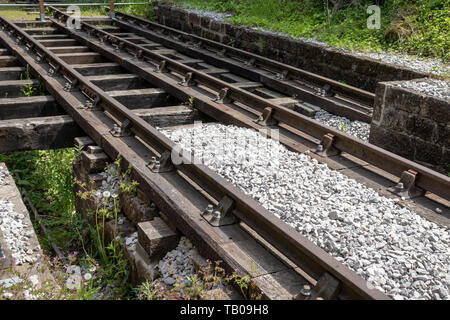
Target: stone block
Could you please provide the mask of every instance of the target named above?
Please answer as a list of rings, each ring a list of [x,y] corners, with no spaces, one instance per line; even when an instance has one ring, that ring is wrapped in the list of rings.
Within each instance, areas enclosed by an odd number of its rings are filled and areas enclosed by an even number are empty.
[[[87,151],[83,151],[81,157],[82,164],[87,173],[97,173],[103,171],[106,166],[110,160],[108,156],[103,152],[95,152],[91,153],[89,152],[89,148],[93,146],[89,146]]]
[[[210,24],[210,28],[209,28],[211,31],[218,32],[221,30],[221,22],[215,20],[211,20]]]
[[[409,133],[426,141],[431,141],[436,134],[437,128],[437,124],[429,119],[425,119],[420,117],[415,117],[413,129],[408,129]]]
[[[200,19],[200,24],[202,28],[209,29],[210,27],[211,19],[207,17],[202,16]]]
[[[157,259],[151,259],[143,247],[137,242],[136,249],[134,255],[135,266],[137,275],[137,284],[146,281],[153,281],[157,277],[158,273],[157,269],[155,268],[158,264],[159,260]]]
[[[154,206],[152,207],[149,202],[145,202],[138,197],[132,195],[128,193],[121,193],[119,197],[119,201],[121,210],[133,223],[137,224],[140,222],[149,221],[153,219],[157,214],[158,209]]]
[[[400,133],[381,127],[372,124],[369,138],[369,142],[389,151],[393,152],[399,155],[410,159],[414,159],[415,150],[414,139],[409,136],[405,134]]]
[[[433,164],[435,165],[441,163],[442,153],[442,148],[432,143],[430,143],[419,138],[416,138],[414,142],[416,151],[415,160],[429,164]]]
[[[200,23],[200,18],[197,14],[191,13],[189,13],[188,16],[188,22],[194,25],[198,25],[199,27]]]
[[[178,245],[179,239],[179,235],[171,230],[163,220],[157,217],[150,221],[138,223],[138,240],[141,245],[150,257],[157,256],[162,256],[168,252],[172,250]]]
[[[449,123],[450,125],[450,104],[447,100],[439,99],[432,97],[426,97],[425,102],[429,110],[430,119],[436,122],[448,125]]]
[[[437,125],[436,134],[436,139],[433,141],[436,143],[444,147],[449,148],[450,148],[450,124],[448,125]]]

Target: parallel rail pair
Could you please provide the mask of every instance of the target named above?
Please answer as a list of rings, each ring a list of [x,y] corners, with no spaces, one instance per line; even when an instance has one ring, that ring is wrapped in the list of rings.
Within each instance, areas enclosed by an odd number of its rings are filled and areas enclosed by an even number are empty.
[[[145,61],[154,66],[159,72],[159,77],[153,73],[146,70],[134,70],[144,77],[150,74],[154,79],[161,80],[166,72],[171,72],[179,74],[185,79],[183,83],[186,87],[186,91],[192,92],[192,98],[199,95],[189,88],[201,85],[211,89],[218,93],[218,97],[213,101],[201,101],[199,109],[206,112],[200,107],[207,105],[216,109],[221,109],[229,103],[236,103],[251,107],[253,111],[260,112],[262,116],[304,132],[322,141],[323,147],[332,149],[337,152],[345,152],[383,169],[397,177],[408,176],[413,176],[413,186],[433,193],[445,199],[450,199],[450,178],[446,176],[421,165],[335,129],[318,122],[288,108],[275,103],[212,76],[157,53],[140,45],[121,38],[83,21],[81,29],[99,40],[104,44],[114,45],[118,49],[131,54],[141,61]],[[79,36],[76,31],[65,29],[66,31],[93,48],[101,51],[101,46]],[[358,92],[355,88],[334,82],[331,84],[348,94]],[[65,22],[70,16],[52,7],[54,14]],[[140,18],[132,17],[138,21],[146,23],[145,27],[149,28],[156,24]],[[295,68],[289,67],[294,77],[299,77],[304,73]],[[252,58],[256,57],[263,64],[268,59],[251,54]],[[240,55],[241,50],[230,47],[226,47],[229,51],[236,50]],[[329,84],[331,80],[314,76],[314,79],[322,79]],[[284,68],[286,66],[272,61],[273,65]],[[115,23],[122,24],[118,19],[114,19]],[[360,94],[364,97],[365,93],[361,90]],[[118,13],[119,18],[126,16]],[[211,40],[202,40],[211,44]],[[287,146],[295,149],[294,145]],[[157,25],[158,29],[164,26]],[[249,123],[248,126],[255,127]],[[132,29],[137,30],[138,26]],[[242,53],[244,56],[249,53]]]
[[[279,106],[215,78],[133,43],[122,39],[82,21],[82,32],[69,30],[57,22],[52,21],[68,33],[103,55],[112,58],[126,68],[158,84],[169,92],[185,100],[190,96],[194,96],[196,107],[220,119],[224,118],[231,122],[236,121],[228,106],[231,101],[243,103],[263,112],[267,108],[271,108],[271,118],[285,123],[308,133],[320,139],[325,135],[330,134],[334,135],[333,146],[341,151],[356,150],[351,154],[364,156],[369,155],[379,163],[386,159],[397,162],[395,172],[399,173],[409,169],[419,169],[416,184],[422,183],[420,187],[435,183],[435,187],[448,186],[449,182],[430,170],[394,155],[398,159],[393,159],[392,154],[315,122],[286,108]],[[24,62],[32,65],[33,69],[43,80],[50,91],[67,111],[93,139],[109,153],[111,157],[120,153],[128,163],[136,164],[134,174],[150,188],[170,193],[170,190],[160,190],[155,184],[157,173],[151,173],[142,163],[151,159],[137,159],[135,154],[126,145],[115,140],[125,141],[127,136],[112,135],[109,130],[104,130],[106,122],[111,128],[111,121],[104,121],[103,110],[112,115],[126,132],[139,138],[159,156],[170,154],[175,148],[175,144],[125,107],[110,97],[67,64],[15,25],[2,18],[0,22],[28,48],[28,54],[20,50],[23,46],[10,47]],[[352,297],[375,299],[384,299],[388,297],[377,291],[368,289],[364,281],[321,249],[317,247],[241,192],[203,165],[193,164],[190,157],[183,157],[184,162],[174,167],[205,190],[218,202],[225,198],[232,199],[234,204],[233,213],[236,217],[254,229],[276,248],[318,280],[327,272],[339,280],[343,292]],[[67,79],[66,89],[85,94],[88,99],[85,104],[68,98],[68,93],[61,91],[61,84],[55,79],[60,75]],[[214,101],[207,99],[191,88],[193,81],[223,94]],[[180,83],[171,74],[184,75],[185,80]],[[425,189],[447,198],[447,193]],[[241,125],[252,123],[247,119],[238,119]],[[91,38],[85,36],[83,30],[95,36]],[[54,9],[60,17],[68,17]],[[136,57],[131,59],[127,51]],[[30,60],[32,51],[35,61]],[[103,43],[96,41],[90,39],[101,39]],[[108,42],[116,47],[107,46]],[[350,144],[355,140],[356,146]],[[192,226],[196,223],[189,221]]]
[[[30,65],[31,70],[42,79],[47,89],[88,135],[112,157],[120,154],[127,164],[132,164],[134,176],[162,209],[177,208],[172,211],[182,210],[183,204],[173,202],[173,190],[163,186],[164,173],[150,170],[146,164],[150,162],[150,153],[144,158],[130,146],[137,144],[129,139],[136,137],[157,156],[162,156],[175,149],[175,144],[124,106],[113,99],[49,50],[14,24],[4,18],[0,18],[0,25],[11,34],[9,39],[2,35],[3,40],[14,54],[25,64]],[[329,274],[340,282],[340,295],[356,298],[371,299],[387,299],[385,295],[376,290],[368,289],[365,281],[308,240],[264,209],[259,204],[203,165],[193,163],[183,156],[184,162],[175,166],[178,173],[186,177],[208,192],[209,196],[219,203],[224,199],[232,199],[232,214],[263,236],[265,240],[305,270],[314,279],[319,280],[325,274]],[[174,214],[172,218],[181,230],[189,228],[194,238],[208,238],[207,234],[202,233],[202,224],[185,212],[184,216]],[[105,112],[117,120],[124,130],[128,131],[130,135],[118,135],[111,131],[114,122]],[[142,69],[147,65],[147,71],[157,78],[162,74],[141,61]],[[173,79],[167,86],[178,87],[181,92],[186,88]],[[214,248],[210,238],[207,243]],[[85,104],[83,96],[89,97]],[[12,43],[11,38],[16,39],[16,44]],[[113,48],[108,48],[109,52],[115,52]]]

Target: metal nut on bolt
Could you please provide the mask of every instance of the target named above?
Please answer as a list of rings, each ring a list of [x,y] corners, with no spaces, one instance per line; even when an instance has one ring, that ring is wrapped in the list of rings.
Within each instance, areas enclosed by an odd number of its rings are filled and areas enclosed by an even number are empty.
[[[113,127],[113,131],[118,134],[122,133],[121,132],[121,127],[116,124],[114,124]]]
[[[399,189],[404,189],[404,184],[402,182],[398,182],[400,183],[397,183],[396,188]]]
[[[213,208],[214,208],[212,204],[208,204],[208,206],[207,207],[203,213],[203,215],[210,214],[214,213],[213,212]]]
[[[213,220],[220,220],[221,218],[221,212],[219,210],[215,210],[217,211],[214,211],[213,215],[212,219],[213,217]]]
[[[310,296],[311,294],[311,289],[310,285],[306,285],[308,284],[304,285],[300,292],[302,295],[306,296]]]
[[[85,104],[86,108],[90,108],[89,109],[93,107],[93,103],[89,100],[86,100]]]

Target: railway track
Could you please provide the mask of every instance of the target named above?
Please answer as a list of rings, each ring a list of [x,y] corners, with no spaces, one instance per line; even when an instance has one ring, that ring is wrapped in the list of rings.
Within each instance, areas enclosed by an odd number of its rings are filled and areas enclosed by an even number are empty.
[[[276,283],[278,274],[285,273],[287,281],[299,289],[308,282],[314,286],[311,297],[334,298],[384,299],[389,298],[380,291],[368,288],[364,280],[265,209],[261,205],[202,164],[198,164],[185,154],[181,155],[181,164],[175,164],[170,161],[171,151],[179,151],[174,143],[153,126],[161,123],[152,123],[158,108],[175,109],[188,115],[182,123],[189,123],[201,118],[182,104],[187,101],[204,115],[202,119],[258,129],[280,128],[280,142],[293,150],[302,152],[318,145],[316,158],[323,160],[335,157],[343,150],[370,163],[386,165],[383,169],[405,179],[412,176],[413,183],[398,191],[412,192],[417,186],[449,200],[449,179],[428,169],[316,122],[279,104],[279,98],[264,98],[218,78],[214,74],[233,74],[198,60],[205,68],[200,71],[191,66],[193,58],[172,51],[149,39],[131,34],[124,35],[113,24],[118,22],[107,19],[97,22],[111,25],[100,28],[83,21],[81,30],[71,30],[57,19],[36,28],[26,26],[30,23],[15,24],[0,17],[2,43],[24,65],[29,65],[30,73],[39,78],[55,100],[80,127],[113,159],[120,154],[127,165],[133,165],[133,176],[148,195],[176,226],[196,244],[200,251],[224,261],[228,267],[251,274],[260,286],[269,278]],[[220,211],[220,219],[204,219],[205,208],[212,204]],[[314,96],[337,104],[338,97]],[[68,16],[52,8],[63,23]],[[255,272],[250,266],[252,260],[259,266]],[[274,83],[280,85],[287,80],[277,79]],[[42,27],[48,30],[42,36]],[[176,54],[178,59],[167,57]],[[116,36],[109,31],[118,32]],[[347,87],[341,86],[346,93]]]

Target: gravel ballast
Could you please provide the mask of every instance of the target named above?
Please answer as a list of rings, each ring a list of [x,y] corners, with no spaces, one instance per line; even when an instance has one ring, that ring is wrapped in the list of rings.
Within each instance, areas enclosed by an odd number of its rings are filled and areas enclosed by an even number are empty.
[[[278,142],[265,138],[254,130],[221,125],[202,125],[194,127],[162,132],[187,150],[195,150],[196,157],[203,160],[206,165],[259,202],[264,207],[368,281],[368,286],[373,286],[395,299],[450,299],[450,235],[449,231],[396,204],[396,200],[387,198],[317,161],[307,155],[291,152]],[[220,145],[223,152],[217,151]]]
[[[353,121],[345,117],[334,115],[322,109],[317,111],[314,117],[314,119],[324,124],[338,129],[346,133],[356,137],[362,140],[367,141],[369,137],[370,131],[370,124],[357,120]]]
[[[415,80],[400,82],[397,83],[397,85],[403,88],[410,89],[430,96],[434,96],[439,98],[444,99],[450,100],[450,81],[433,79],[424,79],[420,80]]]
[[[34,263],[37,259],[40,247],[38,246],[33,247],[31,239],[34,233],[34,231],[27,219],[26,215],[17,211],[13,202],[12,202],[7,198],[2,198],[0,201],[0,230],[7,245],[10,251],[15,264],[20,266],[25,263]],[[0,164],[0,187],[9,184],[7,180],[9,173],[6,167]]]
[[[161,274],[161,278],[166,285],[172,285],[176,283],[179,277],[179,283],[184,284],[188,281],[188,277],[192,276],[195,270],[191,260],[192,256],[196,253],[196,249],[195,249],[190,241],[185,237],[181,237],[180,241],[177,247],[173,250],[169,252],[159,261],[158,268]]]

